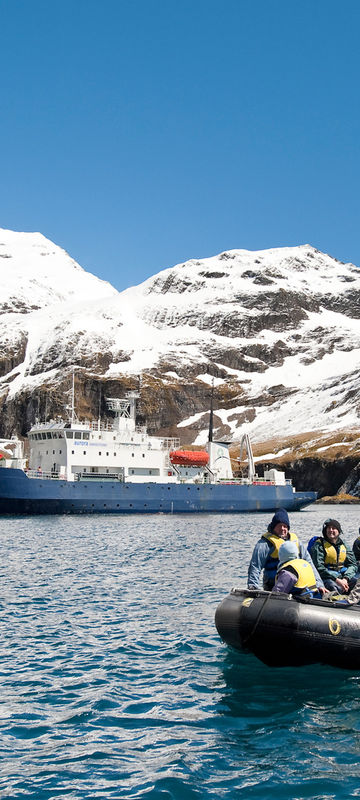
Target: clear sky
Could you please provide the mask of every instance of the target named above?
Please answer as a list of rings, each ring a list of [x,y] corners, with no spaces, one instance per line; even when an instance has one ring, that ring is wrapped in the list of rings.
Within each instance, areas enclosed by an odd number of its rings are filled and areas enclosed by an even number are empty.
[[[85,268],[121,289],[141,282],[161,269],[191,258],[204,258],[232,248],[259,249],[308,243],[340,259],[360,265],[359,195],[360,191],[360,74],[360,0],[69,0],[0,0],[1,45],[0,50],[0,227],[23,231],[39,231],[62,247]]]

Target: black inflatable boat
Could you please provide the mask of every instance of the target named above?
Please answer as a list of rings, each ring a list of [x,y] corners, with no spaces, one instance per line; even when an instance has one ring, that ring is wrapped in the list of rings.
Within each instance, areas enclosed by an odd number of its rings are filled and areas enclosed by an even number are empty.
[[[250,651],[268,666],[299,666],[318,662],[347,669],[355,670],[360,669],[360,605],[350,606],[342,605],[324,600],[313,600],[300,597],[295,599],[289,595],[253,590],[232,589],[229,595],[221,602],[216,611],[215,622],[219,634],[223,641],[239,650]]]

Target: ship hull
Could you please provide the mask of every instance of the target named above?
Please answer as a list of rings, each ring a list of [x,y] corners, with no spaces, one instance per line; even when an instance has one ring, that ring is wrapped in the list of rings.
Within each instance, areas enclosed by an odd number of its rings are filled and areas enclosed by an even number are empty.
[[[265,511],[273,511],[279,508],[285,508],[289,511],[296,511],[316,500],[316,492],[294,492],[291,485],[192,484],[156,483],[124,483],[117,481],[105,481],[85,480],[72,482],[39,478],[31,479],[21,470],[3,467],[0,471],[0,514],[24,515],[55,514],[128,513],[235,513]]]

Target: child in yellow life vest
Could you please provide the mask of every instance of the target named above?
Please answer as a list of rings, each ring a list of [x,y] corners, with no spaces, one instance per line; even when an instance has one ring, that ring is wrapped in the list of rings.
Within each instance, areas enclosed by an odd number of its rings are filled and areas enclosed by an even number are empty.
[[[306,560],[299,557],[298,547],[294,541],[285,541],[279,549],[279,564],[275,580],[275,584],[272,592],[278,593],[279,592],[295,595],[305,595],[310,597],[321,598],[321,593],[317,590],[315,573],[310,563]]]

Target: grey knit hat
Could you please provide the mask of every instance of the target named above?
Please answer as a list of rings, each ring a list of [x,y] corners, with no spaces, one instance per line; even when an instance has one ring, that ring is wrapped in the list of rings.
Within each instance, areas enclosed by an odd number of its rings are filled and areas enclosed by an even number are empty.
[[[279,549],[279,564],[281,564],[299,557],[298,547],[295,541],[288,540],[281,545]]]

